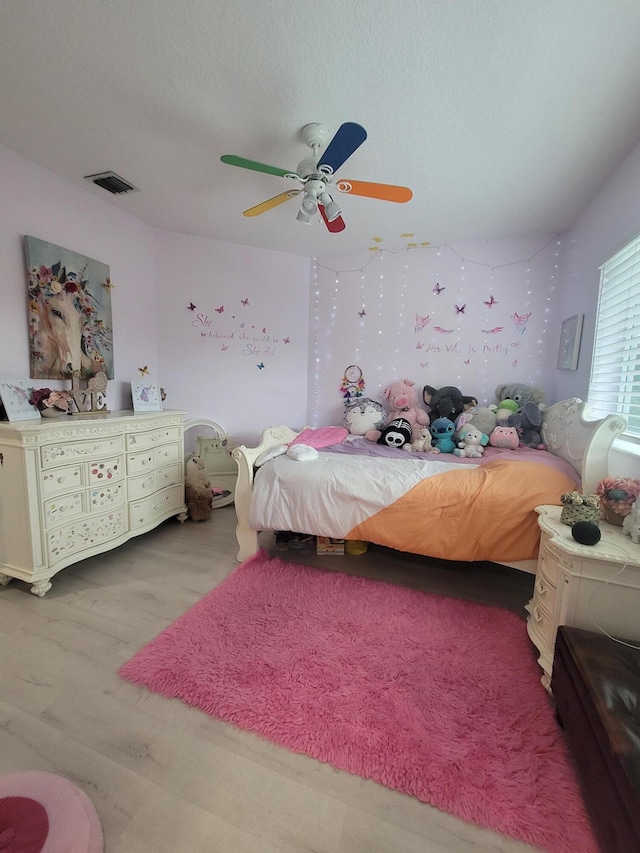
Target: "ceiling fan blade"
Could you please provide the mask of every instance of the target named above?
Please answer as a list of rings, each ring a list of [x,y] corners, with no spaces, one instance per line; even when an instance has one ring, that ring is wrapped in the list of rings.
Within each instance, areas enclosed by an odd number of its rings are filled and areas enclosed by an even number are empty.
[[[351,122],[342,124],[321,156],[317,165],[319,171],[329,175],[335,173],[343,164],[367,138],[367,134],[364,128],[358,124]]]
[[[283,177],[292,174],[291,170],[287,170],[257,162],[233,155],[224,155],[220,158],[223,163],[265,173]]]
[[[346,226],[341,216],[337,217],[331,221],[328,220],[325,212],[324,205],[320,204],[318,206],[323,219],[329,232],[334,233],[338,233],[344,230]]]
[[[244,216],[250,217],[259,215],[277,206],[298,195],[302,191],[298,190],[288,190],[243,212]]]
[[[341,179],[334,184],[340,192],[367,197],[400,203],[408,202],[413,197],[413,193],[408,187],[377,183],[359,181],[353,180]]]

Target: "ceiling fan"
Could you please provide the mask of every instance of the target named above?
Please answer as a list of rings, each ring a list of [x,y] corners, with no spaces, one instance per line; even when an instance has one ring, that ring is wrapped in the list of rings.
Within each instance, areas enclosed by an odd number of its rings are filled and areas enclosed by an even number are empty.
[[[302,160],[299,164],[296,172],[264,164],[233,155],[223,155],[220,160],[226,164],[283,177],[300,184],[302,188],[290,189],[242,212],[244,216],[253,217],[261,214],[299,195],[303,196],[297,216],[298,221],[312,225],[318,212],[330,233],[337,233],[345,229],[342,211],[334,197],[336,192],[362,196],[400,203],[408,202],[413,194],[408,187],[344,179],[335,180],[335,173],[368,137],[365,129],[356,123],[348,122],[341,125],[322,154],[318,154],[329,138],[329,129],[320,123],[306,124],[302,130],[302,136],[307,145],[313,150],[313,155]]]

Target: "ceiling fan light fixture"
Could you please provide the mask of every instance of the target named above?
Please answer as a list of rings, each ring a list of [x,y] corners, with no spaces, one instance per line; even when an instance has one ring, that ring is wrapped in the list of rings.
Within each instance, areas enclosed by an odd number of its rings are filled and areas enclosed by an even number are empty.
[[[301,206],[296,217],[297,221],[302,222],[306,224],[312,224],[313,216],[308,214],[304,211],[302,206]]]
[[[321,202],[324,208],[326,218],[328,222],[332,222],[342,214],[342,210],[337,203],[333,200],[329,194],[325,192],[321,197]]]
[[[306,191],[301,204],[301,211],[310,217],[314,216],[316,214],[318,207],[317,197],[313,191]]]

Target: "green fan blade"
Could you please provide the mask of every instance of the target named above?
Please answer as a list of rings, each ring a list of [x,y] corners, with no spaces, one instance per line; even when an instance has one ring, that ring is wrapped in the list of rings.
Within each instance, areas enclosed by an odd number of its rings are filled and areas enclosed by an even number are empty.
[[[223,163],[265,173],[283,177],[292,174],[291,170],[287,170],[257,162],[233,155],[224,155],[220,158]]]

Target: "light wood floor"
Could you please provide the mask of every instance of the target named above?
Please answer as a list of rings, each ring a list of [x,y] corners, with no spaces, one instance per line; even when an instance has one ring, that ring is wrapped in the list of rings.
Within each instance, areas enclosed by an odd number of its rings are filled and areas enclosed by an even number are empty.
[[[268,743],[173,700],[164,699],[119,679],[117,668],[236,568],[233,506],[215,510],[208,522],[180,524],[173,520],[111,552],[69,567],[54,577],[52,590],[41,600],[29,593],[29,586],[15,580],[0,591],[0,775],[29,769],[60,773],[83,789],[93,801],[103,825],[106,853],[295,853],[299,851],[358,853],[416,853],[532,850],[497,834],[474,827],[404,795]],[[488,564],[450,566],[373,547],[363,556],[323,557],[291,551],[277,553],[285,558],[508,607],[524,617],[523,607],[531,595],[533,576]]]

